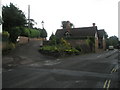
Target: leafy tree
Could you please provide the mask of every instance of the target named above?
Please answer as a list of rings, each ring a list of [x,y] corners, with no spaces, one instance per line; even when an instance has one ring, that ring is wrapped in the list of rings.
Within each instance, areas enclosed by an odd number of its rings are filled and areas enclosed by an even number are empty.
[[[63,29],[70,28],[74,27],[73,23],[72,23],[69,21],[62,21],[62,26],[61,26]]]
[[[27,25],[29,22],[30,27],[28,28],[33,28],[34,25],[37,24],[34,19],[30,19],[30,21],[29,19]]]
[[[20,10],[19,11],[19,7],[18,9],[15,5],[12,4],[14,3],[10,3],[10,5],[7,5],[2,7],[3,21],[4,21],[3,26],[3,31],[8,31],[8,32],[10,35],[9,39],[10,41],[15,43],[16,41],[16,40],[21,33],[22,31],[20,27],[24,27],[25,26],[27,21],[25,16],[23,12]]]
[[[44,28],[40,30],[41,34],[40,35],[41,38],[46,38],[47,37],[47,33],[45,29]]]
[[[105,39],[109,38],[108,37],[108,36],[107,32],[104,33]]]
[[[16,42],[16,40],[21,33],[21,31],[19,27],[15,27],[11,28],[11,29],[9,33],[10,33],[10,41],[14,43]]]
[[[108,44],[113,46],[116,47],[118,45],[119,41],[117,37],[118,36],[112,36],[108,38]]]
[[[10,28],[21,26],[25,26],[26,22],[27,22],[26,18],[24,14],[20,9],[19,11],[19,7],[18,9],[15,5],[12,4],[14,3],[10,3],[9,7],[8,5],[2,7],[3,21],[4,21],[3,26],[3,30],[9,31],[10,30],[12,29]]]

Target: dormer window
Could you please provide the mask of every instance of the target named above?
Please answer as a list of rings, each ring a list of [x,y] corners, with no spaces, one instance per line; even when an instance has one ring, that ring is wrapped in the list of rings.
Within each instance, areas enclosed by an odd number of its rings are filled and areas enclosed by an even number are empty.
[[[65,33],[65,37],[70,37],[71,34],[67,31]]]

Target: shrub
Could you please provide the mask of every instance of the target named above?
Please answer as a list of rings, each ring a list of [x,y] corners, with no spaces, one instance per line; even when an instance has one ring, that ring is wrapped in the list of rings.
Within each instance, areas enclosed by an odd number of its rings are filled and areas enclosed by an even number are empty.
[[[3,49],[3,51],[10,50],[14,49],[16,46],[14,43],[10,42],[5,42],[5,44],[3,45],[5,45]]]
[[[77,46],[75,47],[78,51],[82,51],[81,46]]]
[[[14,49],[15,48],[15,44],[13,43],[9,43],[8,48],[9,49]]]
[[[13,43],[11,42],[3,42],[6,43],[2,45],[4,45],[2,49],[2,54],[4,55],[8,53],[17,46]]]
[[[65,45],[59,45],[61,44],[58,45],[54,46],[56,45],[48,46],[44,46],[40,48],[40,52],[46,54],[53,55],[51,56],[55,56],[58,55],[56,56],[66,55],[64,54],[68,55],[75,54],[79,54],[79,51],[74,48],[63,46]]]
[[[8,41],[10,35],[7,31],[3,31],[2,34],[2,41]]]
[[[15,28],[11,28],[10,33],[10,41],[14,43],[16,42],[16,40],[21,33],[21,31],[19,27],[13,27]]]

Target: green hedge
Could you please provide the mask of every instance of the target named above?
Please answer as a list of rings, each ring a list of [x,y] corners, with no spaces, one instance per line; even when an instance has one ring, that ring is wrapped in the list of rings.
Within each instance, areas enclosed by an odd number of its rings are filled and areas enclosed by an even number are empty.
[[[40,31],[34,29],[30,29],[30,37],[32,38],[41,36],[40,35]]]
[[[21,36],[31,37],[32,38],[41,36],[40,35],[40,31],[35,29],[24,28],[23,30],[22,28],[22,30]]]

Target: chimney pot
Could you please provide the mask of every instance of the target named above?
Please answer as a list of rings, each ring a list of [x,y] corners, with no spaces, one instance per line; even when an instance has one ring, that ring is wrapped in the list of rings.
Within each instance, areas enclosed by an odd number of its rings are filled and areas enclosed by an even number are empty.
[[[95,26],[95,23],[93,23],[93,26]]]

